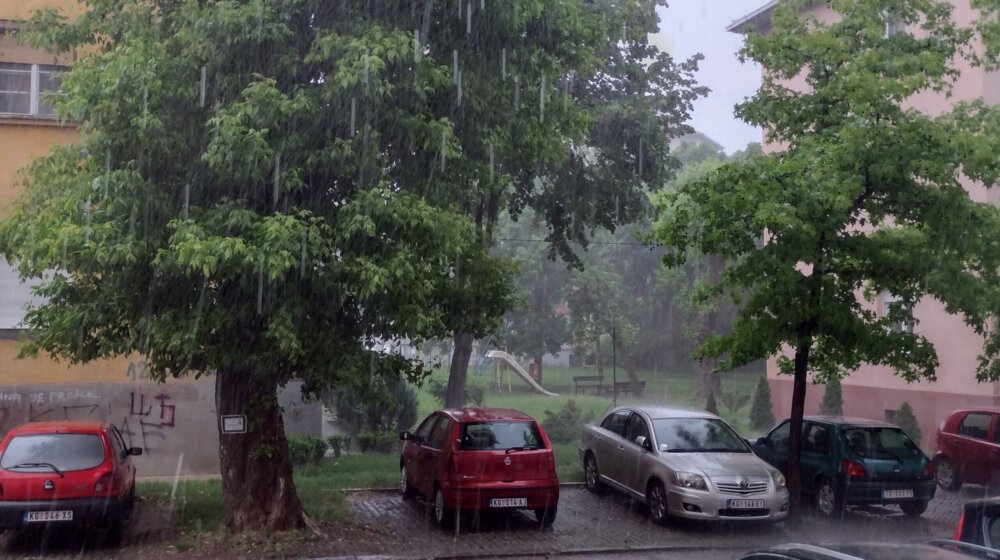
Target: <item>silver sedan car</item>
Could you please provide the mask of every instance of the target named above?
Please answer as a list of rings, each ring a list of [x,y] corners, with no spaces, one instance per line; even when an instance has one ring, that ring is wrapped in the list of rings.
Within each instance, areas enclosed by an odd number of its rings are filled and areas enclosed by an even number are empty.
[[[607,485],[647,502],[652,520],[664,525],[669,515],[694,519],[779,520],[787,517],[789,496],[783,475],[752,452],[746,441],[718,416],[702,411],[680,408],[652,406],[616,407],[598,422],[584,426],[579,452],[584,467],[587,489],[599,493]]]

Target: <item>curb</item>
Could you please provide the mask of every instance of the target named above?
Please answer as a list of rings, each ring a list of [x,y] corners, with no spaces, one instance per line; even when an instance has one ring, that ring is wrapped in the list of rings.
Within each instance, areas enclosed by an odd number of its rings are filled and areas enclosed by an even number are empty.
[[[398,487],[378,487],[374,488],[348,488],[341,490],[345,494],[368,493],[382,494],[385,493],[397,493],[400,491]],[[577,488],[585,486],[583,482],[563,482],[558,484],[560,488]],[[370,557],[344,557],[347,558],[363,558],[371,560],[375,560],[381,558],[406,558],[404,557],[382,556],[374,556]]]
[[[738,552],[746,547],[735,546],[677,545],[679,546],[645,546],[626,548],[591,548],[539,551],[515,552],[493,552],[423,556],[364,555],[350,556],[320,557],[313,560],[475,560],[487,558],[503,559],[514,558],[568,557],[580,555],[618,555],[636,553],[674,552],[721,551],[733,550]]]

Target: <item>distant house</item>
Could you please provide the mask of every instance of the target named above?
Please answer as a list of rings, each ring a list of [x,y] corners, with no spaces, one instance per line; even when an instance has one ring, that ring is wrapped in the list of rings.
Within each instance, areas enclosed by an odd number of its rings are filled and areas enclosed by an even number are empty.
[[[977,358],[983,347],[983,340],[965,325],[961,318],[947,313],[942,302],[926,298],[915,305],[912,313],[919,321],[915,324],[900,324],[898,328],[911,329],[923,335],[935,345],[940,361],[936,382],[908,383],[887,367],[865,365],[850,374],[843,382],[844,411],[847,415],[890,420],[901,403],[906,400],[913,406],[922,430],[924,447],[932,445],[936,427],[947,417],[948,413],[957,408],[1000,405],[1000,383],[980,384],[975,377]],[[961,72],[950,98],[936,92],[924,92],[906,101],[907,105],[930,114],[940,114],[958,102],[981,98],[992,104],[1000,102],[999,73],[973,67],[962,58],[955,63]],[[772,358],[767,364],[767,375],[772,391],[775,415],[780,418],[788,415],[790,408],[792,377],[779,375],[776,359]],[[775,0],[737,20],[727,27],[728,31],[738,33],[750,31],[769,32],[772,12],[779,2]],[[955,21],[965,26],[979,16],[971,7],[968,0],[952,0]],[[898,301],[892,294],[882,293],[868,307],[882,316]],[[965,180],[964,185],[976,199],[998,202],[998,193],[988,191],[981,185]],[[820,21],[834,21],[835,14],[824,1],[810,4],[811,13]],[[817,413],[823,387],[814,386],[807,391],[806,414]],[[797,78],[788,85],[805,90],[805,80]],[[764,140],[763,149],[766,154],[780,148]],[[891,32],[906,32],[902,27]]]
[[[678,146],[685,143],[695,143],[706,144],[715,150],[721,153],[725,151],[724,146],[703,133],[695,131],[695,132],[674,138],[671,139],[669,145],[671,152]]]

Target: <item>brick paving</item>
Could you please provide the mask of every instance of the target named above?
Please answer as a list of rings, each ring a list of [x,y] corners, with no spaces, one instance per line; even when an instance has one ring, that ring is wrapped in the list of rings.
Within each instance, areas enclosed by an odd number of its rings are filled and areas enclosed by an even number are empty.
[[[597,497],[577,485],[562,488],[558,517],[552,528],[541,530],[528,512],[483,516],[476,527],[474,519],[462,518],[459,533],[443,530],[433,523],[426,504],[422,500],[404,501],[396,492],[363,492],[351,494],[346,501],[355,520],[371,531],[370,554],[389,554],[411,556],[488,556],[498,554],[562,553],[588,550],[711,547],[748,549],[789,541],[812,542],[862,541],[921,542],[934,538],[949,538],[958,518],[962,502],[989,494],[982,487],[968,487],[957,493],[939,492],[924,516],[917,519],[906,518],[896,507],[850,508],[844,519],[832,521],[808,516],[794,529],[786,523],[770,524],[757,522],[699,523],[674,520],[665,528],[652,524],[645,509],[613,491]]]

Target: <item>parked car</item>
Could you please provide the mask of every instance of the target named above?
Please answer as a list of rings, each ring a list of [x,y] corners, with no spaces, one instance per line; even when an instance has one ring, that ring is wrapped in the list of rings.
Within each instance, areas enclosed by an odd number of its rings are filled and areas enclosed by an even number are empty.
[[[81,525],[105,531],[109,541],[120,541],[124,519],[134,510],[136,470],[131,457],[142,453],[142,449],[127,446],[121,434],[113,425],[88,422],[31,422],[12,429],[0,444],[0,529],[23,529],[43,525]]]
[[[929,544],[879,543],[851,543],[816,545],[793,543],[779,545],[765,549],[751,552],[741,557],[740,560],[898,560],[902,559],[913,560],[969,560],[973,558],[984,558],[976,547],[967,547],[948,541],[933,541]]]
[[[842,515],[846,504],[897,504],[906,515],[916,517],[922,514],[935,493],[934,469],[930,460],[898,426],[880,421],[841,417],[818,416],[804,418],[800,461],[802,492],[815,498],[817,511],[826,516]],[[754,452],[787,475],[789,448],[790,420],[785,420],[752,444]]]
[[[958,490],[963,483],[987,484],[1000,482],[1000,427],[996,421],[1000,411],[988,409],[956,410],[946,418],[937,431],[934,458],[938,485],[943,489],[951,491]]]
[[[456,512],[471,510],[498,510],[531,509],[541,526],[550,526],[556,518],[559,494],[559,489],[551,443],[540,425],[531,417],[519,411],[503,409],[470,408],[459,410],[443,410],[432,413],[419,426],[414,433],[402,432],[399,437],[404,443],[400,459],[400,485],[403,498],[411,498],[419,494],[432,501],[435,520],[442,525],[448,525]]]
[[[994,549],[996,556],[1000,558],[1000,497],[972,500],[965,504],[955,530],[953,540]]]
[[[707,412],[681,408],[635,406],[615,408],[599,421],[584,427],[579,450],[585,473],[585,484],[590,491],[599,492],[607,485],[646,502],[652,519],[659,524],[665,524],[669,516],[711,520],[728,519],[763,519],[778,520],[787,516],[789,498],[783,475],[753,454],[745,440],[720,418]]]

